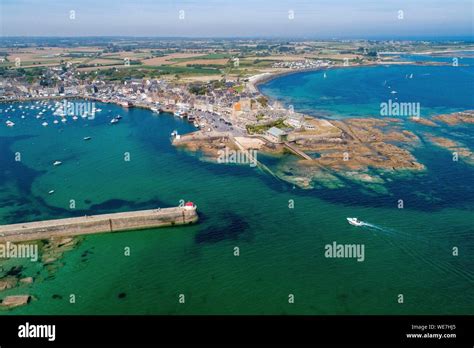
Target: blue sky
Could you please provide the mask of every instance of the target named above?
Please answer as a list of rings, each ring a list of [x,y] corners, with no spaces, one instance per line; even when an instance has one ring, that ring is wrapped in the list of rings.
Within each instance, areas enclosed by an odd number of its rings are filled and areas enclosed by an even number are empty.
[[[440,37],[473,36],[474,0],[232,0],[48,0],[0,0],[0,34],[4,36],[100,36],[105,35],[152,36],[223,37],[242,36],[330,38],[351,37]],[[75,11],[75,19],[70,19],[70,11]],[[184,20],[179,18],[180,10],[184,11]],[[403,11],[403,19],[398,19],[399,10]],[[293,11],[294,19],[289,19],[289,11]]]

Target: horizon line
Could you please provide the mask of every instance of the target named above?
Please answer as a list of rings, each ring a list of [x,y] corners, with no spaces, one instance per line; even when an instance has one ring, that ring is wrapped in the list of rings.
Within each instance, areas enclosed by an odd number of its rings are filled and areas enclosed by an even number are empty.
[[[400,40],[404,40],[417,41],[427,39],[447,39],[452,40],[461,39],[464,41],[474,41],[474,37],[468,34],[464,35],[444,35],[440,36],[432,35],[413,35],[389,36],[386,35],[382,36],[336,36],[332,37],[324,36],[316,37],[318,36],[270,36],[266,35],[260,36],[168,36],[146,35],[84,35],[72,36],[50,35],[0,35],[0,40],[14,38],[45,38],[68,39],[93,38],[128,38],[147,39],[151,38],[158,39],[263,39],[298,40],[381,40],[385,41]]]

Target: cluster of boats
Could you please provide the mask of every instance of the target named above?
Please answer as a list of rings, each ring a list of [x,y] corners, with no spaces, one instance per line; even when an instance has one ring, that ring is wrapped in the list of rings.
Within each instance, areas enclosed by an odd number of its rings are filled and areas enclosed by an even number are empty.
[[[74,103],[66,102],[58,102],[52,103],[48,101],[37,101],[30,105],[18,105],[17,107],[13,104],[5,109],[0,109],[0,113],[15,112],[21,109],[21,119],[25,119],[31,112],[36,119],[40,119],[45,120],[40,124],[46,128],[49,124],[45,119],[46,114],[48,111],[52,112],[53,116],[59,116],[60,120],[57,118],[53,120],[53,124],[59,124],[59,122],[66,123],[67,121],[66,116],[70,116],[75,121],[79,119],[78,115],[71,114],[70,110],[65,110],[69,108],[73,109]],[[101,112],[103,110],[92,105],[89,111],[84,107],[80,108],[80,112],[77,113],[83,118],[87,118],[94,117],[97,112]],[[8,119],[5,123],[7,127],[14,127],[15,123]]]
[[[85,107],[77,108],[81,110],[74,110],[74,103],[65,102],[63,103],[57,102],[53,105],[55,110],[53,115],[62,117],[64,121],[67,116],[72,116],[73,121],[79,118],[76,114],[83,118],[94,118],[96,113],[103,110],[92,105],[89,110]],[[71,108],[71,110],[68,109]]]

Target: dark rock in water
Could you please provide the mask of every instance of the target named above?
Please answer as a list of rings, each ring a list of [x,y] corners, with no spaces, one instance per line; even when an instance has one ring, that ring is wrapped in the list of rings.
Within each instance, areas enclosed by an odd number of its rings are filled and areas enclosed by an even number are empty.
[[[93,254],[93,252],[89,250],[85,250],[81,255],[82,258],[83,256],[83,258],[89,255],[89,254]]]
[[[91,204],[92,202],[92,201],[87,199],[83,201],[85,202],[83,203],[87,204]]]
[[[118,296],[119,299],[122,299],[126,297],[126,293],[122,292],[123,293],[119,293]]]
[[[9,276],[13,276],[20,277],[21,275],[22,269],[23,271],[23,266],[13,266],[10,270],[6,272],[6,275]]]
[[[245,221],[243,217],[231,211],[224,211],[219,213],[219,220],[221,223],[210,226],[199,231],[194,240],[199,244],[206,243],[216,243],[225,240],[250,240],[253,238],[253,234],[249,232],[249,224]]]
[[[61,295],[57,294],[53,294],[52,297],[54,299],[62,299],[63,297]]]

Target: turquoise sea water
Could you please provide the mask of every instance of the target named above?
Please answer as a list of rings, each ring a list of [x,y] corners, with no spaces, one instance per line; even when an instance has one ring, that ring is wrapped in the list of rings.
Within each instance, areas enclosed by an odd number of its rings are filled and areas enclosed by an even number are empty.
[[[141,109],[126,110],[114,105],[96,104],[104,110],[93,120],[78,120],[54,126],[50,112],[45,113],[49,126],[43,128],[35,112],[27,111],[24,120],[18,102],[14,111],[2,112],[0,128],[0,222],[5,223],[177,205],[180,199],[195,201],[200,215],[200,223],[190,226],[87,236],[81,239],[80,245],[56,262],[57,269],[51,273],[40,263],[25,261],[22,276],[35,276],[34,284],[1,292],[0,296],[27,293],[35,297],[30,304],[8,312],[14,314],[375,314],[473,313],[474,308],[474,245],[473,241],[474,195],[474,168],[461,161],[453,164],[450,152],[425,143],[413,153],[428,171],[415,175],[386,177],[383,193],[355,182],[345,181],[343,188],[303,190],[249,166],[222,165],[202,161],[199,155],[171,147],[169,135],[175,128],[181,133],[193,131],[193,126],[170,115],[156,115]],[[347,76],[354,85],[342,87],[339,99],[323,106],[338,115],[368,92],[359,84],[363,76],[381,81],[387,80],[404,95],[402,82],[394,78],[411,70],[418,77],[426,73],[436,75],[436,68],[380,68],[331,70],[328,79]],[[463,92],[452,94],[446,86],[467,84],[463,75],[452,75],[461,80],[440,83],[434,89],[432,79],[418,90],[434,108],[470,108],[472,101]],[[365,260],[325,258],[325,245],[335,242],[365,244]],[[473,151],[472,125],[435,130],[445,136],[460,140]],[[294,75],[270,82],[261,89],[286,90],[278,85],[312,79],[304,75]],[[373,107],[366,98],[353,105],[351,114],[361,115]],[[372,225],[356,228],[345,222],[352,215]],[[277,166],[280,158],[261,156],[269,166]],[[110,118],[118,114],[124,116],[118,125],[109,125]],[[335,85],[328,90],[320,89],[319,93],[336,95]],[[370,89],[374,95],[385,95],[381,86]],[[10,260],[2,263],[4,271],[19,261]],[[16,126],[8,129],[4,123],[9,116]],[[416,125],[412,131],[424,132],[432,129]],[[178,304],[178,294],[186,295],[186,304]],[[397,209],[397,199],[404,199],[404,209]],[[295,294],[295,304],[288,304],[288,294]],[[459,257],[452,256],[452,247],[459,247]],[[76,304],[69,304],[69,294],[76,295]],[[124,256],[124,247],[131,247],[131,256]],[[70,199],[76,200],[76,209],[69,209]],[[398,294],[404,294],[404,304],[397,303]],[[21,162],[13,161],[16,152],[21,153]],[[445,92],[431,95],[424,88]],[[240,256],[234,256],[234,247],[240,247]],[[57,160],[64,162],[60,167],[51,165]],[[131,161],[123,161],[127,151]],[[289,208],[290,200],[294,201],[294,209]]]
[[[340,69],[330,69],[325,71],[305,72],[288,75],[270,81],[260,87],[262,92],[289,105],[293,105],[294,110],[312,115],[336,118],[374,116],[380,116],[380,104],[390,101],[401,102],[420,103],[421,117],[443,113],[474,108],[474,59],[466,58],[456,67],[450,66],[383,66]],[[452,58],[439,58],[447,61]]]

